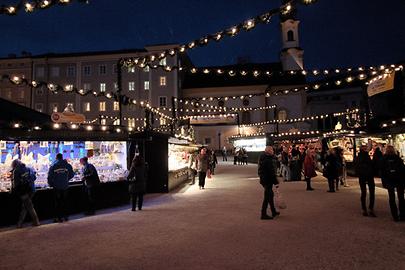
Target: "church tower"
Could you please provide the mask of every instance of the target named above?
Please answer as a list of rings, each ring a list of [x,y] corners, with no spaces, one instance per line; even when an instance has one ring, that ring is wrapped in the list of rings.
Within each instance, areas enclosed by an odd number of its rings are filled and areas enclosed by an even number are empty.
[[[299,35],[298,30],[300,21],[296,19],[296,8],[294,4],[292,9],[289,13],[284,15],[282,14],[280,15],[282,38],[282,50],[280,54],[280,58],[282,65],[284,71],[291,70],[302,70],[304,67],[303,61],[303,57],[304,51],[299,46]],[[284,4],[290,2],[287,0],[283,0]]]

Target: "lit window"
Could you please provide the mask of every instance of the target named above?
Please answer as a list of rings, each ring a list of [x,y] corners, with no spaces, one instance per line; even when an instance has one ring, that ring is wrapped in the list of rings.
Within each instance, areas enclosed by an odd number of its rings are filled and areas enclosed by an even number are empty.
[[[278,120],[286,120],[287,118],[287,111],[283,109],[284,110],[279,110],[277,116]]]
[[[45,71],[44,67],[38,67],[37,66],[36,71],[35,73],[37,78],[41,78],[44,77]]]
[[[90,102],[86,102],[85,104],[84,102],[84,111],[88,112],[91,111],[91,107]]]
[[[149,81],[145,81],[144,84],[144,90],[149,90],[150,88],[150,82]]]
[[[100,83],[100,92],[105,92],[106,90],[106,83]]]
[[[145,66],[143,70],[145,72],[149,72],[150,70],[149,66]]]
[[[35,106],[35,110],[39,112],[43,112],[43,104],[41,103],[36,103]]]
[[[74,103],[66,103],[66,108],[71,109],[69,110],[74,110]]]
[[[128,90],[131,91],[135,91],[135,82],[131,81],[133,82],[129,82],[128,85]]]
[[[58,112],[58,103],[53,103],[51,106],[51,111],[54,112]]]
[[[100,102],[99,105],[99,111],[106,111],[106,102]]]
[[[120,125],[120,121],[121,120],[117,119],[113,121],[113,125]]]
[[[135,67],[128,67],[128,73],[135,73]]]
[[[130,127],[134,128],[135,126],[135,118],[129,118],[128,121],[128,127]]]
[[[74,86],[72,85],[74,84],[68,84],[66,85],[64,90],[67,91],[73,91]]]
[[[163,96],[159,97],[159,106],[162,107],[166,107],[167,103],[167,97]]]
[[[90,76],[91,74],[91,66],[84,66],[83,68],[83,72],[85,76]]]
[[[159,119],[160,121],[160,125],[166,125],[166,118],[163,118],[163,117]]]
[[[51,67],[51,77],[59,77],[60,75],[60,68],[58,67]]]
[[[161,76],[160,79],[160,86],[166,86],[166,76]]]
[[[91,90],[91,84],[89,83],[84,83],[83,85],[83,89],[86,91]]]
[[[164,58],[159,61],[159,65],[166,66],[166,58]]]
[[[114,111],[118,111],[119,109],[119,102],[115,101],[114,101],[113,105],[113,109]]]
[[[68,67],[67,68],[67,76],[70,77],[74,77],[75,75],[75,66],[70,66]]]
[[[101,119],[101,125],[106,125],[106,119]]]
[[[100,65],[99,68],[99,74],[102,75],[106,74],[106,65]]]

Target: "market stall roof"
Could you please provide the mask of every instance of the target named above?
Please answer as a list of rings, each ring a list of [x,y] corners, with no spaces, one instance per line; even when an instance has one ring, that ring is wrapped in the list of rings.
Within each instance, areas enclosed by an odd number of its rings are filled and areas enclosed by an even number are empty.
[[[28,124],[32,126],[39,125],[45,125],[51,123],[51,119],[49,115],[33,110],[29,108],[7,100],[0,98],[0,126],[11,126],[13,122],[24,123]]]

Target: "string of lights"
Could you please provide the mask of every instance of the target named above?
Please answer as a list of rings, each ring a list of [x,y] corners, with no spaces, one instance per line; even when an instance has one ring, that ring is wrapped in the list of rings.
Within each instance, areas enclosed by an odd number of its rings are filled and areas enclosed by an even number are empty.
[[[73,0],[32,0],[30,1],[22,0],[17,3],[18,4],[12,5],[1,5],[0,8],[0,14],[9,15],[17,15],[20,11],[24,11],[27,13],[31,13],[38,10],[44,10],[56,5],[67,5],[75,1]],[[76,0],[76,2],[83,3],[89,3],[89,0]]]
[[[157,109],[151,106],[148,102],[144,101],[139,102],[135,99],[129,97],[125,95],[120,95],[115,92],[105,92],[101,91],[99,92],[92,90],[77,89],[74,85],[70,84],[63,86],[58,84],[40,81],[38,82],[34,80],[30,81],[23,77],[17,76],[11,76],[7,74],[1,75],[1,80],[7,80],[15,85],[26,85],[35,88],[46,87],[51,93],[56,94],[60,92],[69,93],[73,93],[78,94],[82,96],[86,96],[91,94],[96,97],[104,97],[109,99],[113,99],[116,101],[120,101],[122,105],[138,105],[143,108],[146,108],[154,113],[159,115],[160,117],[165,118],[170,120],[174,120],[173,118],[159,111],[161,109]]]
[[[260,132],[258,133],[243,135],[234,135],[229,137],[229,139],[233,139],[250,138],[255,137],[268,136],[274,138],[284,138],[293,137],[291,138],[302,136],[328,137],[344,134],[354,134],[354,130],[340,130],[324,132],[321,132],[317,130],[315,131],[309,131],[285,132],[277,134],[268,134]]]
[[[273,120],[267,121],[241,125],[241,127],[245,127],[260,126],[272,124],[287,124],[301,122],[315,120],[327,118],[332,116],[335,117],[353,114],[359,112],[359,109],[354,109],[352,110],[348,110],[344,112],[340,112],[327,114],[323,114],[296,118],[287,119],[283,120]]]
[[[383,128],[392,127],[398,125],[404,125],[405,123],[405,118],[401,118],[403,119],[392,120],[388,122],[382,123],[381,126]]]
[[[217,32],[214,34],[209,34],[197,39],[177,47],[154,54],[152,54],[142,57],[123,58],[120,63],[124,66],[130,67],[138,65],[140,67],[145,67],[147,63],[150,63],[164,58],[169,55],[169,56],[173,56],[179,53],[184,53],[189,50],[199,47],[203,47],[214,41],[217,42],[221,41],[224,37],[234,37],[238,35],[241,31],[249,31],[253,29],[260,24],[268,24],[273,16],[280,13],[284,14],[288,14],[292,9],[292,4],[296,1],[291,1],[283,5],[278,8],[268,11],[255,17],[244,21],[238,24],[233,26]],[[167,71],[170,71],[174,67],[169,67]]]

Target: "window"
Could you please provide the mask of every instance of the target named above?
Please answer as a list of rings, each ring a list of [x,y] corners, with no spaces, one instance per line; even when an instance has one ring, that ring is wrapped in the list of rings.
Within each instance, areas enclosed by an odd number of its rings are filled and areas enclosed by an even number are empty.
[[[72,85],[74,84],[67,84],[66,86],[65,84],[65,89],[63,90],[68,91],[73,91],[74,86]]]
[[[74,77],[75,75],[75,70],[76,72],[75,66],[68,66],[67,69],[67,77]]]
[[[39,112],[43,112],[43,104],[41,103],[36,103],[35,106],[35,110]]]
[[[246,111],[242,112],[242,124],[250,124],[250,113],[249,111]]]
[[[290,29],[287,33],[287,41],[294,41],[294,32],[291,30]]]
[[[52,103],[51,106],[51,111],[54,112],[58,112],[58,103]]]
[[[144,90],[149,90],[150,88],[150,82],[149,81],[145,81],[144,84]]]
[[[51,67],[51,77],[59,77],[60,75],[60,68],[58,67]]]
[[[83,68],[83,72],[85,76],[90,76],[91,74],[91,66],[84,66]]]
[[[91,107],[90,102],[85,102],[84,105],[84,111],[86,112],[90,112],[91,111]]]
[[[100,83],[100,92],[105,92],[106,90],[106,83]]]
[[[106,73],[106,65],[100,65],[99,68],[99,74],[101,75],[105,75]]]
[[[114,82],[114,90],[118,90],[118,83],[116,82]]]
[[[160,86],[166,86],[166,76],[161,76],[160,79]]]
[[[119,109],[119,102],[115,101],[114,101],[113,105],[113,109],[114,111],[118,111]]]
[[[25,98],[25,92],[23,88],[20,93],[20,98],[23,99]]]
[[[158,120],[160,120],[160,125],[166,125],[167,124],[166,120],[167,119],[162,117]]]
[[[134,128],[136,124],[135,123],[135,118],[128,118],[128,127],[130,127]]]
[[[101,119],[101,125],[106,125],[106,119]]]
[[[148,65],[144,67],[143,71],[145,72],[149,72],[150,70],[149,66]]]
[[[106,111],[106,102],[99,102],[99,111]]]
[[[159,61],[159,65],[166,66],[166,62],[167,64],[166,59],[167,58],[164,58]]]
[[[83,89],[86,91],[91,90],[91,84],[89,83],[84,83],[83,85]]]
[[[128,73],[135,73],[135,67],[128,67]]]
[[[113,125],[120,125],[120,121],[121,120],[117,119],[113,121]]]
[[[74,103],[66,103],[66,109],[71,110],[69,111],[74,111]]]
[[[43,95],[44,93],[44,91],[42,87],[43,87],[43,86],[40,88],[36,89],[36,94],[39,95]]]
[[[129,82],[128,85],[128,90],[131,91],[135,91],[135,82],[131,81],[133,82]]]
[[[166,96],[163,96],[159,97],[159,106],[162,107],[166,107],[167,103],[167,98]]]
[[[278,111],[277,115],[277,119],[280,120],[286,120],[287,118],[287,111],[284,109],[282,109]]]
[[[45,71],[44,67],[38,67],[37,66],[36,71],[35,73],[37,78],[41,78],[44,77]]]
[[[113,64],[113,74],[119,73],[118,72],[117,64]]]

